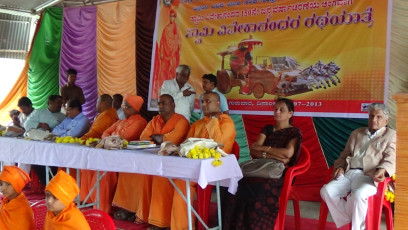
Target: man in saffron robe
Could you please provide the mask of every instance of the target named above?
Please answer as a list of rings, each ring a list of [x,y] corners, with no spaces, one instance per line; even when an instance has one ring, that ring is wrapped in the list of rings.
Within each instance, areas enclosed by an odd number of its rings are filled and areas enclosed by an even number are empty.
[[[173,216],[172,207],[176,209],[175,213],[182,222],[185,218],[187,222],[186,210],[183,209],[184,200],[180,207],[178,207],[178,203],[174,203],[175,197],[179,196],[167,178],[163,177],[137,174],[139,175],[140,189],[136,191],[134,196],[139,197],[139,206],[136,212],[136,216],[141,220],[159,227],[170,227],[171,216]],[[140,140],[153,140],[156,144],[160,144],[166,141],[170,141],[176,144],[179,144],[183,142],[190,127],[189,123],[183,115],[175,113],[175,104],[173,99],[169,94],[164,94],[159,97],[158,103],[159,111],[159,115],[155,116],[148,124],[146,128],[141,135]],[[180,188],[185,192],[185,182],[182,180],[175,180],[177,185],[181,184]],[[180,209],[181,214],[177,215]]]
[[[114,124],[118,120],[118,116],[115,108],[112,107],[112,98],[109,94],[104,94],[99,97],[97,104],[97,110],[99,114],[95,119],[93,124],[90,129],[86,134],[80,138],[85,141],[89,138],[101,138],[104,131]],[[117,181],[117,172],[107,172],[104,177],[100,180],[99,185],[100,191],[99,200],[100,210],[110,213],[113,196]],[[97,179],[97,175],[96,171],[88,170],[81,170],[81,186],[80,197],[83,201],[92,188],[96,183]],[[88,201],[91,202],[96,202],[96,191],[95,189]]]
[[[120,137],[129,141],[135,140],[139,139],[140,135],[146,126],[147,124],[146,120],[141,116],[139,112],[144,102],[143,98],[139,96],[131,95],[127,95],[124,99],[122,104],[122,108],[125,114],[126,119],[122,120],[119,120],[110,127],[102,134],[102,138],[109,136],[115,135],[119,135]]]
[[[231,153],[233,144],[235,140],[236,133],[234,123],[232,119],[226,114],[220,113],[220,102],[219,95],[215,92],[208,92],[204,94],[202,101],[202,109],[204,114],[204,118],[193,123],[186,138],[192,137],[213,139],[216,143],[221,143],[225,146],[222,149],[227,153]]]
[[[129,95],[124,98],[122,106],[126,119],[118,121],[103,133],[102,138],[113,135],[118,135],[125,139],[129,141],[135,140],[139,140],[140,135],[145,128],[147,124],[146,120],[139,114],[139,112],[144,102],[142,97],[133,95]],[[135,208],[134,193],[139,189],[135,183],[137,179],[137,174],[127,173],[119,173],[117,187],[114,195],[113,204],[129,211],[135,212]],[[118,218],[118,213],[123,213],[123,211],[116,211],[115,214],[115,218]],[[119,219],[124,219],[128,217],[126,217]]]
[[[34,230],[35,228],[33,212],[28,201],[25,196],[22,190],[25,186],[30,180],[29,175],[23,170],[15,166],[4,166],[3,170],[0,175],[0,191],[4,197],[1,203],[0,212],[0,229],[5,230],[23,229],[28,230]]]
[[[76,206],[73,202],[75,198],[79,193],[79,189],[76,180],[61,169],[52,180],[46,185],[45,192],[46,198],[45,198],[48,211],[46,215],[44,226],[44,230],[60,230],[67,229],[90,230],[90,227],[83,214]]]

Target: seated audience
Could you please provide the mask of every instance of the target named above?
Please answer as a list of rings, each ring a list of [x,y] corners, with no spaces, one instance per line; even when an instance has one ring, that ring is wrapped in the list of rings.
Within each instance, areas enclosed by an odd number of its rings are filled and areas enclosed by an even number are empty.
[[[44,230],[59,230],[65,229],[90,230],[90,227],[84,216],[80,210],[78,209],[73,201],[79,193],[79,189],[76,180],[62,170],[60,170],[52,179],[47,185],[45,189],[45,199],[48,210],[45,219]]]
[[[225,114],[228,114],[229,112],[228,104],[227,101],[226,97],[215,88],[217,85],[217,78],[215,75],[211,74],[204,74],[202,78],[202,86],[205,92],[215,92],[219,95],[220,99],[220,111]],[[200,118],[201,120],[204,116],[204,114],[202,108],[202,101],[204,94],[201,94],[199,98],[200,107],[201,115],[200,113]]]
[[[97,110],[99,114],[96,117],[90,129],[86,134],[80,138],[85,141],[89,138],[101,138],[104,131],[115,123],[118,119],[116,111],[112,106],[112,97],[107,94],[103,94],[98,98],[97,103]],[[114,191],[117,181],[117,172],[107,172],[104,177],[100,180],[99,185],[100,192],[99,201],[99,209],[108,213],[110,213],[111,205],[113,197]],[[88,170],[81,170],[81,190],[80,194],[81,200],[84,200],[97,180],[97,175],[96,171]],[[96,202],[96,191],[95,189],[88,201],[91,202]]]
[[[175,224],[177,221],[187,222],[185,209],[181,208],[185,203],[174,188],[167,178],[158,176],[153,176],[137,174],[139,178],[135,183],[135,188],[138,187],[139,189],[134,191],[134,199],[138,199],[139,206],[136,210],[136,217],[138,222],[142,221],[147,222],[158,227],[163,227],[178,226],[174,224],[170,225],[172,220]],[[175,113],[175,104],[173,99],[169,94],[164,94],[159,97],[158,102],[159,114],[152,119],[142,133],[139,139],[153,141],[159,145],[165,141],[170,141],[176,144],[182,143],[190,127],[189,121],[182,115]],[[173,180],[181,190],[185,192],[185,180]]]
[[[115,108],[117,112],[117,114],[120,120],[124,120],[125,119],[125,115],[122,108],[121,107],[123,100],[123,96],[120,94],[114,94],[113,96],[113,100],[112,104],[113,108]]]
[[[222,205],[223,229],[273,229],[279,210],[279,197],[283,184],[284,176],[278,179],[250,177],[245,177],[239,181],[237,195],[227,194]],[[275,159],[283,162],[286,168],[293,166],[296,162],[299,156],[302,142],[302,136],[300,130],[292,125],[292,119],[294,111],[294,105],[291,100],[284,98],[279,98],[275,104],[274,112],[275,124],[265,126],[250,149],[250,154],[253,159]]]
[[[38,109],[31,113],[27,119],[24,125],[25,130],[29,130],[33,128],[36,129],[43,129],[41,130],[52,132],[52,130],[66,118],[64,114],[60,112],[62,105],[62,97],[58,95],[50,95],[48,99],[48,108]]]
[[[124,99],[122,104],[122,108],[127,119],[119,120],[104,132],[102,136],[103,138],[109,136],[115,135],[119,135],[120,137],[129,141],[135,140],[139,140],[141,134],[147,124],[146,120],[142,117],[139,113],[144,101],[142,97],[133,95],[127,95]],[[133,183],[135,180],[137,174],[127,173],[119,173],[117,187],[114,195],[113,204],[117,206],[125,209],[129,211],[135,212],[134,206],[134,192],[138,190],[139,188],[134,187]]]
[[[52,134],[63,137],[65,136],[80,137],[88,131],[89,127],[89,118],[82,113],[82,108],[81,104],[79,100],[74,99],[67,102],[66,109],[67,118],[66,118],[57,126],[53,129]]]
[[[1,202],[0,213],[0,229],[5,230],[13,230],[18,229],[31,230],[35,230],[34,217],[33,212],[27,199],[22,191],[25,186],[30,180],[29,175],[23,170],[15,166],[4,166],[3,170],[0,175],[0,191],[3,195],[3,198]]]
[[[79,101],[82,106],[85,102],[85,98],[83,92],[81,88],[75,84],[77,76],[77,71],[74,69],[68,69],[66,73],[67,75],[67,84],[61,87],[60,90],[60,94],[62,97],[64,107],[69,100],[73,100],[75,99]]]
[[[188,83],[189,78],[191,71],[190,67],[186,65],[179,65],[176,69],[176,77],[173,79],[164,81],[162,85],[160,94],[168,94],[172,96],[175,102],[176,107],[175,112],[184,116],[189,122],[192,110],[194,109],[195,96],[195,92],[193,86]]]
[[[390,112],[386,105],[379,103],[372,103],[368,109],[369,115],[368,126],[354,130],[351,134],[345,148],[338,159],[334,162],[334,169],[331,182],[323,186],[320,192],[323,199],[327,204],[329,210],[335,223],[338,228],[351,222],[352,230],[365,229],[365,222],[368,206],[368,202],[367,198],[377,193],[377,184],[395,173],[396,165],[396,132],[387,127]],[[347,196],[347,199],[342,199]]]

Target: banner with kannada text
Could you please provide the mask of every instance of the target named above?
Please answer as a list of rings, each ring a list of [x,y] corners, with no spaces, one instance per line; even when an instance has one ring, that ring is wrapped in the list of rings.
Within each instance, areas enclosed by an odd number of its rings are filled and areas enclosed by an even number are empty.
[[[203,74],[212,73],[217,76],[218,82],[217,89],[227,97],[230,113],[249,114],[273,114],[273,102],[278,97],[288,97],[295,102],[296,115],[319,117],[367,117],[367,105],[373,102],[383,102],[387,95],[389,38],[390,31],[391,1],[323,0],[308,1],[280,0],[225,1],[217,0],[158,0],[148,106],[150,110],[157,110],[157,100],[162,82],[174,78],[176,65],[187,64],[192,69],[189,81],[194,87],[198,97],[203,91],[201,84]]]

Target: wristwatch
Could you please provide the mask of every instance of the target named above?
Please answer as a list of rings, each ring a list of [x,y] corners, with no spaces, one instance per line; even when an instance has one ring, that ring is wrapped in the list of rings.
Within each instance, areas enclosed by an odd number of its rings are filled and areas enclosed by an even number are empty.
[[[270,145],[266,151],[262,153],[262,156],[265,160],[267,152],[270,150],[271,146]]]

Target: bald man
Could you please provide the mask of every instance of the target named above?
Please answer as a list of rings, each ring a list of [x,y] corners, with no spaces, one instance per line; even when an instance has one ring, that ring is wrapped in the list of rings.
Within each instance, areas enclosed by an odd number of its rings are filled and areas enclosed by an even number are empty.
[[[136,215],[139,219],[149,223],[158,227],[168,227],[172,226],[173,229],[179,229],[170,224],[172,219],[176,224],[176,216],[179,222],[187,222],[186,209],[184,209],[185,203],[174,188],[167,178],[158,176],[140,175],[139,180],[140,183],[138,192],[135,192],[134,196],[139,197],[139,206],[136,210]],[[190,127],[189,123],[184,116],[175,112],[175,105],[172,95],[164,94],[159,97],[158,103],[159,111],[159,115],[155,116],[148,124],[146,128],[141,135],[141,140],[149,140],[154,141],[157,145],[165,141],[170,141],[176,144],[182,143]],[[182,180],[174,180],[180,189],[185,192],[185,182]],[[181,204],[176,201],[180,200]]]
[[[204,94],[202,101],[202,109],[204,114],[204,118],[195,122],[190,129],[188,135],[187,133],[187,138],[192,137],[213,139],[216,143],[221,143],[225,146],[222,149],[227,153],[231,153],[233,144],[235,140],[236,133],[234,123],[232,119],[227,114],[223,114],[220,110],[220,100],[219,95],[215,92],[208,92]]]
[[[118,116],[115,108],[112,107],[112,97],[107,94],[103,94],[98,98],[97,103],[97,109],[98,113],[99,113],[95,119],[93,124],[90,129],[86,134],[80,138],[85,141],[89,138],[101,138],[104,131],[114,124],[118,120]],[[107,172],[105,176],[101,179],[100,184],[100,210],[110,213],[111,211],[111,205],[117,181],[117,172]],[[88,170],[81,170],[81,188],[80,195],[82,202],[90,191],[90,190],[97,181],[97,175],[96,171]],[[88,201],[91,202],[96,202],[96,190],[90,197]]]

